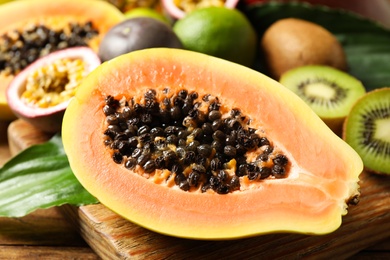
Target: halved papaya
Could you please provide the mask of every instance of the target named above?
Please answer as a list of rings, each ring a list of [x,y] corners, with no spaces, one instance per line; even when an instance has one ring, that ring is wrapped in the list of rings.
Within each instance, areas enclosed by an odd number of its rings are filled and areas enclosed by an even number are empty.
[[[51,42],[48,35],[57,33],[58,38],[59,48],[64,48],[65,44],[59,42],[68,40],[64,35],[70,32],[69,27],[73,25],[90,25],[96,35],[90,38],[85,36],[88,32],[82,31],[80,26],[75,28],[86,38],[86,42],[67,43],[72,47],[82,45],[87,45],[97,51],[98,47],[103,35],[114,25],[124,20],[124,14],[111,4],[103,1],[77,0],[35,0],[33,1],[25,0],[13,1],[0,6],[0,52],[0,120],[10,120],[15,118],[8,106],[5,97],[5,89],[13,78],[19,71],[35,60],[46,52],[50,52],[56,49],[50,46]],[[14,65],[11,69],[7,64],[11,60]],[[15,51],[8,52],[8,45],[12,47]],[[46,51],[39,53],[43,48]]]
[[[340,226],[343,217],[347,212],[348,202],[357,199],[359,175],[363,168],[362,161],[355,151],[331,131],[315,113],[298,97],[275,81],[257,72],[243,66],[210,56],[185,50],[157,48],[138,51],[123,55],[101,65],[85,79],[65,112],[62,131],[63,142],[72,170],[83,186],[103,204],[126,219],[157,232],[173,236],[198,239],[229,239],[275,232],[295,232],[313,234],[322,234],[332,232]],[[119,153],[125,145],[115,145],[119,139],[131,142],[138,140],[130,153]],[[180,168],[180,163],[191,158],[180,153],[192,154],[195,150],[195,162]],[[221,136],[221,132],[226,133],[222,150],[213,142]],[[270,165],[274,163],[271,176],[263,176],[262,169]],[[178,166],[161,165],[161,161],[168,162],[172,158],[177,158]],[[237,142],[234,146],[231,139],[227,140],[228,130],[236,135]],[[107,138],[119,128],[123,130],[111,139]],[[139,115],[117,123],[126,115]],[[189,110],[184,100],[194,100]],[[219,119],[226,123],[222,128],[215,123]],[[240,165],[248,165],[247,172],[242,172]],[[241,144],[248,148],[243,152],[239,152]],[[147,162],[141,163],[148,154],[152,154]],[[265,140],[273,146],[259,144]],[[175,113],[182,113],[182,119],[177,118]],[[287,165],[282,170],[274,165]],[[202,129],[203,133],[199,138],[195,137]],[[140,149],[147,152],[139,157]],[[253,146],[252,140],[257,140],[257,147]],[[270,158],[265,160],[262,154],[267,154]],[[227,179],[231,181],[227,184],[221,183]],[[135,157],[139,165],[133,165]],[[260,172],[255,179],[255,170]],[[207,129],[207,124],[211,125],[211,131]],[[262,164],[256,164],[259,160],[263,160]]]

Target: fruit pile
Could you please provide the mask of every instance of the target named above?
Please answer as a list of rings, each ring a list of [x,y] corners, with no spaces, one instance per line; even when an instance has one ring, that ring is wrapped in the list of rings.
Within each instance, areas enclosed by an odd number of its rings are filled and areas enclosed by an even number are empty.
[[[258,25],[236,1],[204,1],[197,7],[191,2],[180,1],[190,9],[181,7],[171,0],[150,1],[143,6],[129,7],[128,1],[90,1],[84,0],[32,1],[22,0],[0,6],[0,24],[0,119],[13,120],[16,116],[47,132],[61,132],[72,169],[82,184],[103,203],[132,220],[159,231],[184,236],[192,218],[203,218],[205,225],[195,232],[199,238],[207,238],[206,227],[216,227],[213,217],[215,204],[200,204],[198,197],[207,195],[210,202],[220,202],[222,215],[232,215],[219,223],[227,229],[225,238],[275,231],[267,229],[267,220],[248,225],[241,233],[229,228],[241,215],[235,208],[246,205],[248,224],[264,209],[254,203],[257,195],[265,199],[268,217],[281,219],[275,230],[321,233],[329,232],[338,227],[349,203],[356,201],[359,195],[358,178],[363,166],[373,172],[390,174],[390,87],[369,92],[361,80],[350,72],[350,61],[342,41],[329,30],[317,23],[299,18],[278,18],[261,33]],[[181,209],[174,205],[164,205],[164,201],[179,196],[174,200],[187,206],[191,217],[181,218]],[[165,218],[167,224],[178,219],[179,231],[165,230],[169,225],[160,226],[156,220]],[[300,212],[297,228],[282,220],[286,217],[294,217],[295,211]],[[317,226],[318,217],[310,214],[318,209],[328,226]],[[157,198],[151,199],[141,190],[133,191],[145,186]],[[207,210],[212,211],[209,219],[193,214]],[[272,210],[273,205],[280,205],[280,201],[287,202],[283,209]],[[157,209],[163,206],[171,216],[165,217]],[[313,232],[306,222],[316,226]],[[27,22],[17,19],[27,15]],[[218,194],[226,194],[222,202]],[[118,190],[129,196],[117,195]]]

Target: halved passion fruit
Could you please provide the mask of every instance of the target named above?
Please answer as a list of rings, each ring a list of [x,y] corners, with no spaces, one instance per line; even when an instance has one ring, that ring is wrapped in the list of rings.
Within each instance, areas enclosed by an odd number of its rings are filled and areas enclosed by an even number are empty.
[[[179,19],[183,18],[186,14],[198,8],[206,7],[211,6],[224,6],[228,8],[235,8],[237,5],[239,1],[237,0],[230,0],[208,1],[186,1],[178,0],[180,1],[174,0],[162,0],[162,4],[165,10],[170,17],[174,19]]]
[[[7,88],[6,95],[7,101],[11,109],[14,114],[46,132],[55,132],[59,131],[61,127],[63,114],[70,100],[74,95],[77,87],[86,75],[94,69],[100,64],[100,60],[95,52],[90,47],[75,47],[54,52],[37,60],[26,68],[15,77]]]

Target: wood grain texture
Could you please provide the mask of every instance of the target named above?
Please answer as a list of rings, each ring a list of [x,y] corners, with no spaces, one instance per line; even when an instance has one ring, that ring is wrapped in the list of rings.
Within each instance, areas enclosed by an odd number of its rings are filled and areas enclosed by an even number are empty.
[[[321,259],[343,259],[353,256],[358,252],[385,239],[390,237],[390,183],[382,176],[376,176],[365,173],[361,175],[362,189],[362,196],[358,206],[351,207],[348,215],[344,217],[342,226],[336,231],[330,234],[321,236],[313,236],[293,234],[275,234],[237,240],[221,241],[197,241],[170,237],[152,232],[129,222],[101,205],[89,205],[78,208],[62,207],[65,212],[79,227],[81,234],[94,251],[104,259],[127,259],[131,258],[148,259],[182,259],[186,258],[197,259],[212,259],[221,258],[225,259],[252,258],[258,258],[275,259],[279,258],[292,259],[310,258]]]
[[[176,238],[158,234],[131,223],[100,204],[80,207],[63,206],[59,209],[65,214],[93,250],[103,259],[225,259],[300,259],[304,258],[327,259],[373,259],[373,255],[379,259],[390,259],[390,182],[388,177],[364,173],[361,176],[361,200],[358,205],[350,208],[348,215],[344,217],[342,226],[336,231],[330,234],[321,236],[312,236],[296,234],[273,234],[243,239],[224,241],[202,241]],[[17,138],[17,128],[23,125],[16,121],[9,126],[10,138]],[[377,245],[380,241],[385,241],[381,248],[356,254],[366,248]],[[14,146],[21,148],[24,141]],[[29,139],[30,144],[35,142]]]
[[[73,260],[77,259],[88,260],[96,260],[100,259],[90,248],[86,247],[57,247],[49,248],[45,246],[26,246],[22,247],[18,246],[0,246],[0,259],[9,260],[21,260],[26,259],[33,260],[31,259],[48,260]]]
[[[8,137],[8,142],[10,153],[15,156],[19,151],[21,151],[34,144],[41,143],[48,140],[54,134],[49,134],[42,131],[33,126],[27,122],[22,120],[18,120],[11,122],[9,126],[7,131]]]

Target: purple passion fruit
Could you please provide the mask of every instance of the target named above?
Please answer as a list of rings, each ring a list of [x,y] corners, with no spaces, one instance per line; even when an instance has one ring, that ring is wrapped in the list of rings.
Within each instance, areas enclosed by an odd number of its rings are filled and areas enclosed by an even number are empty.
[[[182,43],[170,27],[165,23],[149,17],[137,17],[135,18],[128,19],[118,24],[109,30],[103,39],[99,47],[99,56],[103,62],[123,54],[138,50],[156,47],[182,48]]]
[[[37,60],[19,73],[11,82],[7,89],[6,93],[7,101],[11,109],[16,116],[23,119],[46,132],[58,132],[61,128],[63,114],[71,98],[74,96],[76,89],[86,75],[96,68],[100,64],[100,60],[95,52],[88,47],[75,47],[54,52]]]

